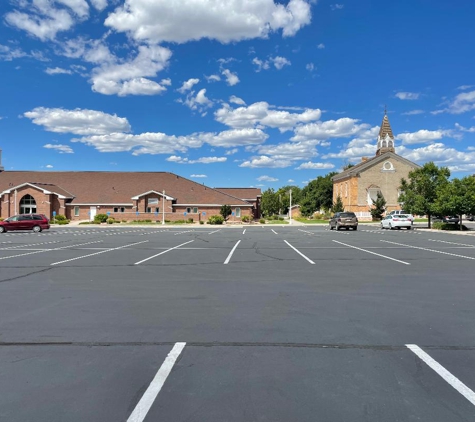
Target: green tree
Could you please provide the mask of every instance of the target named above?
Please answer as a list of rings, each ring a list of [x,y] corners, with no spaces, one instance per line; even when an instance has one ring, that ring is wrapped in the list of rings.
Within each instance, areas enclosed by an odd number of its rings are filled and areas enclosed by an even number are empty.
[[[332,210],[334,213],[339,212],[343,212],[344,210],[344,206],[341,198],[339,194],[334,204],[333,205]]]
[[[271,187],[262,193],[261,202],[261,210],[262,216],[267,217],[278,214],[279,210],[279,200],[278,196],[275,191]]]
[[[222,205],[220,210],[220,214],[223,218],[226,222],[228,218],[232,213],[232,210],[230,206],[225,204],[226,205]]]
[[[292,192],[292,205],[300,204],[301,196],[301,189],[297,186],[288,185],[282,187],[278,189],[276,193],[279,205],[279,214],[287,214],[290,204],[290,189]]]
[[[335,172],[331,172],[324,176],[319,176],[302,189],[300,202],[299,203],[301,212],[303,216],[309,216],[321,209],[328,210],[332,209],[333,203],[333,184],[332,177],[338,173]]]
[[[470,176],[460,179],[456,178],[444,185],[438,190],[437,198],[434,205],[434,208],[439,215],[458,215],[459,217],[460,230],[462,230],[462,218],[463,214],[475,214],[475,176]]]
[[[450,170],[446,167],[439,167],[432,162],[429,162],[420,168],[410,171],[408,177],[408,181],[402,178],[400,188],[402,192],[399,198],[399,202],[403,203],[404,210],[416,215],[427,215],[429,229],[431,226],[431,216],[438,212],[435,206],[435,202],[437,198],[438,191],[446,185],[450,176]]]
[[[384,197],[381,192],[378,191],[376,200],[372,200],[373,205],[374,206],[370,208],[370,212],[374,221],[379,221],[381,220],[386,209],[386,201]]]

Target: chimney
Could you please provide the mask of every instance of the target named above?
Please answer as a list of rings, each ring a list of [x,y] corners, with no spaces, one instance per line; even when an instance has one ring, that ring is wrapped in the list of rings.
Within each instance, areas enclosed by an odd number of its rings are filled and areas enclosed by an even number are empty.
[[[0,172],[4,170],[4,166],[3,168],[1,160],[2,155],[2,151],[0,148]]]

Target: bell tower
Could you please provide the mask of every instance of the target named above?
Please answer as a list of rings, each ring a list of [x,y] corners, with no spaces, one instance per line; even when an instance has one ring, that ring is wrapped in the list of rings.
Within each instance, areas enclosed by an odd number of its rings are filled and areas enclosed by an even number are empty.
[[[385,109],[385,113],[383,119],[378,136],[376,156],[382,155],[387,152],[391,152],[395,153],[394,142],[394,136],[387,116],[387,112]]]

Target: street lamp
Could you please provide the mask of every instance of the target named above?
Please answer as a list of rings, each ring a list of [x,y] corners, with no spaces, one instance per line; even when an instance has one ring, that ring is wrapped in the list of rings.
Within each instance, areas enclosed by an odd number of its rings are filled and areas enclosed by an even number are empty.
[[[165,190],[163,190],[162,201],[162,225],[166,224],[165,223]]]
[[[292,224],[292,191],[290,188],[289,192],[290,194],[290,198],[289,215],[289,224]]]

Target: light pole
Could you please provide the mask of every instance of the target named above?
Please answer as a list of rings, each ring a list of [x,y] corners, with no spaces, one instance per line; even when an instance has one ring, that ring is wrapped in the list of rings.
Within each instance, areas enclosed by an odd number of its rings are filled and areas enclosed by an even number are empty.
[[[292,191],[290,188],[289,192],[290,194],[290,198],[289,215],[289,224],[292,224]]]
[[[163,190],[162,201],[162,225],[166,224],[165,223],[165,190]]]

